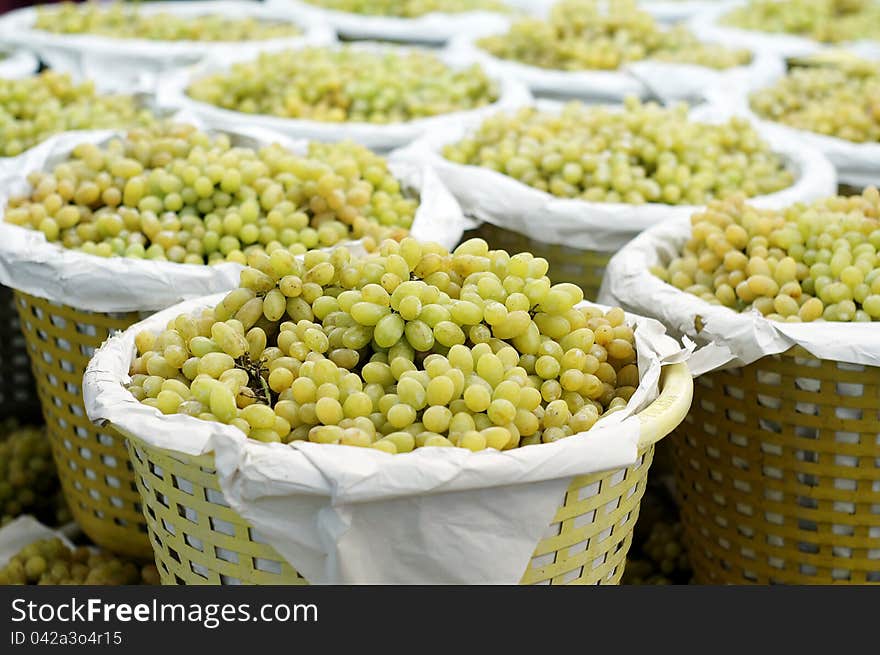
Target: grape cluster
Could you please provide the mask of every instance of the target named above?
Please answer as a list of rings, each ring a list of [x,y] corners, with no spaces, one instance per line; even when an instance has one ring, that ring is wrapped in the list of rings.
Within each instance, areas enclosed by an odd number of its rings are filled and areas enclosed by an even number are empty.
[[[44,429],[30,426],[19,427],[14,419],[3,422],[0,440],[0,525],[4,525],[22,514],[32,514],[42,521],[56,525],[69,521],[69,514],[63,499],[48,439]]]
[[[0,156],[8,157],[15,156],[57,133],[73,130],[109,128],[148,125],[155,119],[148,110],[141,108],[132,96],[118,95],[97,95],[92,82],[75,84],[68,75],[50,71],[45,71],[38,75],[21,79],[0,79]]]
[[[499,96],[498,86],[477,64],[459,69],[448,66],[431,53],[414,51],[370,51],[349,47],[336,48],[314,48],[262,53],[254,60],[236,63],[227,71],[215,73],[192,82],[186,93],[193,99],[228,109],[247,113],[330,122],[363,122],[381,124],[400,122],[478,108],[495,102]]]
[[[756,310],[771,320],[790,322],[829,321],[880,321],[880,193],[875,187],[869,187],[859,196],[826,198],[807,205],[797,204],[783,210],[762,210],[748,206],[742,197],[716,202],[691,218],[692,236],[684,245],[680,254],[666,265],[652,268],[652,272],[665,281],[712,304],[725,306],[738,311]]]
[[[866,39],[880,39],[880,3],[876,0],[751,0],[747,4],[730,12],[722,18],[722,22],[734,27],[765,32],[793,34],[828,43],[838,43]]]
[[[459,13],[473,11],[488,11],[506,13],[510,9],[500,0],[305,0],[311,4],[332,10],[365,15],[410,18],[416,18],[431,13]]]
[[[579,306],[584,293],[573,284],[550,285],[547,261],[523,252],[512,256],[476,238],[463,243],[451,254],[440,246],[407,238],[401,241],[385,240],[374,254],[356,259],[345,249],[308,252],[301,261],[282,251],[253,257],[241,276],[241,285],[215,307],[193,316],[180,315],[157,334],[145,330],[135,336],[138,355],[132,363],[130,392],[142,402],[167,414],[180,413],[233,425],[257,441],[285,443],[298,440],[375,448],[393,454],[424,446],[506,449],[561,439],[589,429],[604,414],[622,409],[639,383],[633,332],[621,310]]]
[[[750,94],[750,104],[753,111],[763,118],[799,129],[860,143],[880,141],[880,64],[863,61],[843,63],[833,66],[816,66],[793,69],[773,86]]]
[[[478,41],[478,46],[497,57],[516,61],[543,68],[569,71],[590,70],[615,70],[629,63],[646,59],[695,64],[718,69],[724,69],[747,64],[752,60],[750,51],[703,43],[684,27],[663,28],[649,14],[638,9],[635,0],[619,0],[607,3],[596,0],[563,0],[553,6],[547,20],[529,19],[515,22],[507,33],[484,37]]]
[[[328,247],[350,239],[401,237],[412,223],[418,200],[405,197],[383,158],[353,143],[327,144],[311,143],[306,155],[297,155],[276,144],[257,149],[233,146],[227,134],[210,135],[186,124],[162,124],[134,131],[103,146],[85,143],[75,147],[69,159],[55,166],[52,172],[35,172],[30,175],[31,190],[27,195],[10,199],[4,220],[43,232],[47,240],[99,256],[122,256],[198,264],[231,261],[244,263],[253,251],[270,253],[278,249],[298,255],[311,248]]]
[[[688,582],[692,574],[690,562],[682,543],[683,525],[679,522],[659,521],[652,523],[649,535],[644,542],[634,546],[635,556],[628,558],[621,584],[644,585],[664,585]]]
[[[302,32],[294,23],[260,20],[251,17],[227,18],[219,14],[208,14],[186,17],[167,12],[143,13],[136,7],[117,2],[106,4],[91,0],[84,5],[66,2],[55,8],[38,8],[34,27],[38,29],[59,34],[92,34],[124,39],[140,39],[170,41],[214,41],[235,42],[253,40],[264,40],[296,36]]]
[[[686,106],[666,108],[628,98],[622,110],[570,103],[559,112],[547,112],[529,107],[514,113],[499,113],[487,118],[477,130],[459,142],[445,146],[442,154],[453,162],[492,169],[555,196],[601,202],[688,204],[701,205],[713,198],[723,198],[742,192],[749,196],[764,195],[790,186],[794,180],[780,156],[774,154],[746,120],[735,118],[719,126],[689,121]]]
[[[82,546],[70,550],[58,537],[37,541],[25,547],[0,570],[0,585],[156,585],[160,583],[158,572],[154,564],[143,565],[93,548]]]

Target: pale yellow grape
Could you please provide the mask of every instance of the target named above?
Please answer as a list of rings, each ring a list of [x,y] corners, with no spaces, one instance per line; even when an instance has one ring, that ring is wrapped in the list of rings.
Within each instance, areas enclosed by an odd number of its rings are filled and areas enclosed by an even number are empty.
[[[744,119],[736,118],[717,125],[689,121],[685,105],[667,108],[629,98],[621,110],[571,103],[558,112],[544,111],[529,106],[512,113],[501,112],[491,116],[462,140],[445,146],[442,154],[452,162],[489,168],[554,196],[598,202],[685,204],[702,205],[714,198],[724,198],[743,193],[749,196],[765,195],[790,186],[795,179],[782,160]],[[531,302],[547,292],[541,273],[525,283],[521,291]]]
[[[256,149],[233,146],[228,135],[204,133],[189,125],[163,123],[135,130],[102,146],[82,143],[49,172],[33,172],[28,178],[32,189],[9,200],[5,221],[40,231],[51,242],[99,256],[121,256],[197,264],[231,261],[249,265],[258,260],[284,278],[283,284],[251,268],[260,280],[230,296],[216,315],[219,320],[238,319],[248,331],[258,320],[278,321],[293,309],[313,311],[297,300],[312,301],[334,269],[319,266],[306,277],[293,258],[312,249],[330,247],[347,240],[362,239],[368,249],[384,237],[401,238],[412,224],[418,201],[405,195],[383,158],[358,145],[310,143],[307,154],[295,154],[275,144]],[[357,191],[356,202],[347,197]]]
[[[278,21],[261,20],[249,17],[230,19],[218,14],[204,14],[197,16],[183,16],[168,12],[143,13],[138,7],[119,2],[106,4],[91,0],[83,4],[64,2],[53,8],[39,7],[34,25],[38,29],[59,34],[94,34],[123,39],[143,39],[167,41],[235,41],[264,40],[295,36],[302,32],[295,24]]]
[[[328,122],[363,122],[381,124],[400,122],[478,108],[495,102],[499,96],[497,85],[478,64],[458,69],[449,66],[431,53],[415,51],[374,52],[347,47],[337,48],[310,48],[261,53],[255,60],[236,63],[227,71],[214,73],[193,81],[187,90],[188,95],[196,100],[240,112]],[[340,197],[336,202],[352,199]]]
[[[507,5],[499,0],[305,0],[311,4],[338,11],[375,16],[389,16],[405,18],[415,18],[425,14],[437,12],[448,13],[457,13],[482,10],[505,13],[511,10]]]
[[[765,210],[749,207],[743,197],[711,203],[707,210],[691,217],[692,238],[684,244],[679,255],[663,266],[652,268],[653,272],[663,280],[710,303],[723,305],[737,311],[755,310],[772,320],[790,322],[833,321],[880,321],[880,191],[870,186],[860,196],[822,198],[809,204],[797,204],[782,210]],[[616,384],[622,388],[635,388],[635,376],[632,370],[623,367],[616,375]],[[606,345],[609,357],[629,352],[629,341],[614,339]],[[600,367],[595,374],[610,375]]]
[[[0,157],[16,156],[57,133],[73,130],[90,129],[123,128],[151,124],[155,119],[151,112],[140,107],[135,98],[129,95],[98,95],[92,82],[74,83],[69,75],[47,70],[37,75],[20,79],[0,79]],[[114,202],[120,191],[92,185],[78,188],[78,197],[86,203],[94,202],[98,194],[105,194],[107,200]],[[55,222],[47,222],[43,229],[50,234],[59,228]]]
[[[384,241],[365,257],[354,257],[344,250],[307,252],[301,259],[260,252],[251,252],[237,288],[198,317],[179,316],[157,335],[136,335],[137,357],[133,360],[131,392],[137,399],[166,413],[179,413],[229,424],[256,441],[288,443],[299,440],[377,449],[392,455],[427,446],[504,450],[526,444],[556,441],[589,429],[605,412],[620,410],[639,384],[633,332],[620,309],[575,308],[584,295],[574,284],[550,284],[546,260],[490,250],[484,240],[468,240],[451,254],[438,245],[407,239]],[[286,298],[284,313],[272,320],[264,312],[269,297]],[[841,266],[848,279],[858,277],[851,260]],[[451,346],[442,342],[453,331],[458,337]],[[560,320],[570,327],[559,331]]]
[[[616,70],[630,63],[647,59],[688,63],[720,69],[748,64],[752,60],[750,51],[701,42],[683,26],[667,28],[659,24],[646,12],[640,10],[634,0],[616,0],[607,3],[596,0],[562,0],[553,5],[547,20],[528,19],[515,22],[506,33],[484,37],[477,41],[478,46],[495,56],[543,68],[570,71],[597,69],[602,70]]]
[[[875,62],[855,61],[832,67],[826,66],[795,68],[772,86],[753,92],[750,96],[750,107],[763,118],[799,129],[860,143],[880,141],[880,66]]]
[[[743,6],[735,9],[722,18],[722,23],[741,28],[765,32],[794,34],[829,43],[838,43],[866,39],[880,40],[880,4],[875,0],[751,0]]]

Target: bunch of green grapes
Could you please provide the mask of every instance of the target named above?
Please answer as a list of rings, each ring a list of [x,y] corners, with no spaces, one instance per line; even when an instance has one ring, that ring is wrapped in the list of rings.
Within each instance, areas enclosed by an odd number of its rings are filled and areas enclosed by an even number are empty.
[[[0,79],[0,156],[7,157],[15,156],[57,133],[73,130],[110,128],[149,125],[154,121],[153,115],[147,110],[140,107],[133,97],[125,95],[98,95],[92,82],[75,84],[68,75],[50,71],[45,71],[37,76],[20,79]]]
[[[22,514],[31,514],[48,523],[59,524],[66,518],[66,511],[48,439],[44,429],[35,427],[20,427],[15,420],[6,420],[0,429],[0,513],[0,526],[5,524]]]
[[[863,61],[844,63],[834,66],[816,66],[793,69],[773,86],[750,94],[750,104],[753,111],[763,118],[799,129],[861,143],[880,141],[880,64]]]
[[[683,527],[680,522],[661,521],[652,523],[648,537],[643,543],[633,545],[633,556],[627,560],[621,584],[644,585],[664,585],[689,582],[692,574],[691,565],[682,543]]]
[[[107,552],[84,546],[70,549],[58,537],[36,541],[26,546],[9,561],[0,571],[0,585],[159,585],[159,574],[154,564],[143,565]]]
[[[543,68],[569,71],[590,70],[615,70],[630,63],[647,59],[696,64],[717,69],[722,69],[748,64],[752,59],[750,51],[703,43],[684,27],[665,28],[657,23],[650,14],[639,9],[635,0],[618,0],[608,3],[597,0],[562,0],[553,6],[547,20],[529,19],[515,22],[507,33],[483,37],[477,42],[479,47],[497,57],[516,61]]]
[[[639,383],[634,336],[622,310],[579,306],[584,293],[574,284],[550,285],[547,261],[523,252],[512,256],[477,239],[466,241],[451,254],[439,245],[409,239],[384,241],[373,255],[354,259],[347,249],[308,252],[301,261],[282,251],[254,256],[241,276],[241,285],[215,307],[193,316],[180,315],[157,334],[146,330],[136,335],[137,356],[132,363],[130,391],[134,397],[166,414],[180,413],[235,426],[254,440],[286,443],[298,440],[375,448],[393,454],[428,446],[500,450],[562,439],[590,429],[602,415],[623,408]]]
[[[747,4],[732,11],[722,18],[722,22],[734,27],[765,32],[793,34],[828,43],[838,43],[866,39],[880,39],[880,3],[876,0],[750,0]]]
[[[264,40],[297,36],[301,31],[295,24],[286,22],[262,20],[249,17],[227,18],[219,14],[207,14],[196,16],[181,16],[168,12],[142,13],[138,7],[119,2],[106,4],[91,0],[84,5],[68,2],[50,9],[41,7],[37,11],[35,28],[59,34],[92,34],[124,39],[141,39],[171,41],[233,41]]]
[[[431,13],[459,13],[473,11],[488,11],[506,13],[511,10],[502,0],[305,0],[311,4],[332,10],[374,16],[385,16],[407,18],[416,18]]]
[[[349,47],[336,48],[310,48],[260,54],[255,60],[234,64],[228,71],[215,73],[192,82],[186,93],[193,99],[240,112],[330,122],[364,122],[382,124],[400,122],[478,108],[495,102],[499,96],[498,86],[477,64],[460,69],[448,66],[431,53],[414,51],[373,52]]]
[[[307,154],[297,155],[275,144],[257,149],[233,146],[227,134],[209,135],[189,125],[165,123],[133,131],[102,146],[86,143],[76,146],[69,159],[56,165],[51,172],[34,172],[28,177],[32,188],[26,195],[10,199],[4,220],[43,232],[48,241],[100,256],[123,256],[196,264],[230,261],[244,263],[251,251],[270,253],[278,249],[298,255],[311,248],[327,247],[352,239],[380,240],[387,237],[403,237],[414,218],[418,200],[405,197],[383,158],[354,143],[311,144]]]
[[[478,129],[459,142],[445,146],[443,156],[454,162],[492,169],[555,196],[601,202],[688,204],[701,205],[713,198],[725,198],[741,192],[749,196],[764,195],[791,186],[794,178],[779,155],[773,153],[745,119],[735,118],[719,126],[689,121],[685,105],[669,108],[628,98],[622,110],[571,103],[558,112],[545,112],[529,106],[514,113],[499,113],[486,119]]]
[[[716,202],[691,218],[692,236],[684,245],[680,254],[666,265],[652,268],[652,272],[665,281],[712,304],[725,306],[738,311],[756,310],[771,320],[790,322],[829,321],[874,321],[880,319],[880,194],[875,187],[869,187],[859,196],[826,198],[809,204],[797,204],[782,210],[762,210],[748,206],[742,197]]]

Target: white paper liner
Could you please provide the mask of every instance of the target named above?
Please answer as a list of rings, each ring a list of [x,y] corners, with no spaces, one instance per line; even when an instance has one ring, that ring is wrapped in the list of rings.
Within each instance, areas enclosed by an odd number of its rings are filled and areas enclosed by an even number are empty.
[[[548,69],[494,56],[477,45],[477,41],[484,36],[506,32],[514,21],[509,21],[503,28],[479,34],[457,36],[450,43],[450,48],[470,53],[482,63],[488,72],[512,77],[524,83],[534,94],[547,97],[581,99],[587,102],[622,102],[627,96],[634,95],[644,99],[656,99],[666,103],[681,101],[699,102],[707,88],[737,84],[756,89],[784,72],[785,64],[778,56],[749,48],[753,59],[748,65],[719,70],[697,65],[648,60],[635,62],[614,71],[604,70],[569,71]]]
[[[670,24],[685,21],[718,5],[718,0],[640,0],[639,5],[640,9],[650,14],[659,22]]]
[[[183,109],[198,116],[212,126],[222,128],[246,123],[261,126],[291,137],[327,141],[352,140],[379,151],[385,151],[407,144],[427,132],[431,132],[466,119],[483,117],[497,110],[514,108],[532,101],[526,86],[508,77],[492,75],[499,83],[499,100],[482,108],[454,112],[399,123],[375,124],[360,122],[327,122],[244,113],[226,109],[192,99],[187,95],[186,90],[191,82],[214,72],[227,70],[234,61],[253,59],[249,56],[212,62],[206,62],[196,67],[174,71],[163,76],[157,97],[158,105],[171,109]],[[433,54],[450,66],[461,68],[478,62],[473,55],[446,49]],[[367,52],[383,52],[392,51],[404,54],[410,50],[405,47],[374,43],[360,43],[336,48],[348,47]]]
[[[633,205],[617,203],[601,203],[559,198],[490,169],[450,162],[440,154],[444,145],[458,141],[479,126],[479,120],[443,126],[390,156],[391,160],[417,161],[433,168],[458,201],[466,215],[542,242],[604,252],[614,252],[647,227],[674,216],[689,216],[698,208],[691,206],[675,206],[652,203]],[[783,207],[798,201],[807,201],[835,194],[838,186],[834,168],[821,152],[804,146],[800,140],[758,128],[774,151],[782,155],[795,176],[795,182],[790,188],[749,200],[756,206],[771,208]],[[691,111],[691,119],[709,122],[721,122],[724,112],[707,104]],[[540,100],[536,105],[544,111],[558,110],[560,103]]]
[[[0,47],[0,78],[5,79],[18,79],[31,76],[39,69],[39,63],[35,56],[29,52],[17,49],[13,50],[4,47]]]
[[[65,533],[71,533],[70,526],[58,529],[53,529],[44,525],[30,515],[21,515],[0,529],[0,568],[5,567],[11,559],[26,546],[38,541],[57,537],[69,548],[75,548],[67,537]]]
[[[30,187],[26,176],[34,170],[51,170],[54,165],[65,159],[77,144],[85,142],[103,144],[124,134],[126,130],[96,130],[64,133],[53,137],[15,158],[7,159],[0,169],[0,283],[34,296],[94,312],[157,311],[185,299],[236,288],[242,265],[230,262],[203,266],[121,257],[99,257],[48,242],[41,232],[4,222],[3,215],[9,197],[25,193]],[[411,162],[389,162],[389,168],[404,189],[419,189],[420,200],[411,229],[412,236],[427,241],[436,241],[449,248],[454,247],[461,237],[465,222],[458,204],[436,175],[425,167]],[[296,141],[260,128],[247,126],[225,130],[237,145],[256,147],[276,142],[295,152],[304,153],[307,147],[306,141]],[[205,128],[196,120],[179,113],[175,119]],[[348,242],[349,247],[356,246],[358,242]]]
[[[749,103],[749,93],[755,90],[772,85],[784,76],[784,71],[780,71],[759,86],[744,87],[741,83],[714,86],[706,92],[707,100],[714,106],[725,109],[729,114],[744,116],[768,133],[775,133],[786,139],[804,144],[808,147],[821,151],[836,168],[839,182],[859,187],[873,185],[880,185],[880,143],[874,142],[858,143],[835,137],[799,129],[761,118],[751,110]]]
[[[456,13],[444,13],[436,12],[413,18],[365,15],[328,9],[299,0],[266,0],[267,6],[295,15],[306,15],[324,21],[335,29],[339,35],[354,40],[376,40],[439,45],[456,35],[497,25],[505,19],[502,14],[485,11],[475,11]]]
[[[263,537],[312,584],[392,583],[518,583],[536,546],[544,535],[574,476],[628,466],[636,461],[640,421],[634,414],[656,399],[661,365],[685,360],[689,354],[654,321],[628,316],[635,324],[641,383],[625,409],[601,419],[591,431],[549,444],[501,452],[426,448],[395,456],[374,450],[311,443],[265,444],[248,439],[234,427],[183,415],[162,415],[158,410],[138,402],[125,388],[134,351],[134,336],[144,328],[159,332],[171,318],[217,305],[222,294],[178,304],[149,318],[106,341],[91,360],[83,380],[85,410],[96,425],[109,421],[126,434],[135,435],[150,445],[196,455],[213,451],[221,489],[230,505],[255,527]]]
[[[806,37],[782,33],[754,31],[728,26],[721,23],[721,19],[732,10],[746,4],[746,0],[728,0],[724,2],[714,2],[713,6],[697,14],[688,23],[691,30],[715,42],[734,47],[744,47],[774,53],[785,58],[809,55],[830,48],[843,48],[857,52],[865,56],[880,56],[880,41],[861,41],[842,44],[825,44]]]
[[[785,323],[768,320],[756,311],[740,313],[725,307],[712,305],[697,297],[662,281],[649,271],[650,266],[671,262],[691,235],[689,218],[679,217],[655,226],[638,236],[613,257],[607,267],[599,297],[604,302],[657,319],[675,335],[685,335],[702,347],[688,361],[688,367],[694,376],[721,368],[747,365],[764,356],[785,352],[797,344],[818,358],[863,365],[880,366],[880,331],[875,323],[835,322]],[[702,329],[698,331],[695,325],[697,316],[701,319]]]
[[[0,18],[0,39],[33,50],[54,69],[68,73],[80,80],[91,79],[100,90],[155,92],[159,73],[168,69],[196,63],[202,59],[223,60],[233,54],[291,47],[304,44],[321,45],[335,42],[335,35],[331,28],[314,16],[280,11],[256,2],[228,0],[189,2],[156,2],[138,3],[137,7],[143,13],[167,12],[180,16],[191,17],[208,14],[220,14],[228,18],[247,17],[289,22],[298,25],[302,31],[300,35],[257,41],[231,42],[166,41],[143,39],[123,39],[91,34],[57,34],[33,28],[37,13],[36,8],[31,7],[13,11]]]

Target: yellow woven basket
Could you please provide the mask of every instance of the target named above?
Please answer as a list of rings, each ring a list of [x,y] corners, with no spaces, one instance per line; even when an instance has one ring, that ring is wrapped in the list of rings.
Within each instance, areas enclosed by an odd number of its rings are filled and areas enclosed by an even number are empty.
[[[693,408],[671,441],[675,451],[677,486],[688,548],[697,583],[767,584],[772,583],[816,584],[880,582],[880,419],[880,368],[820,360],[798,347],[782,355],[765,357],[746,367],[700,376],[695,382]]]
[[[126,435],[162,584],[308,584],[226,503],[218,485],[211,454],[197,457],[149,446],[134,435]],[[692,379],[684,364],[666,367],[660,397],[640,414],[641,430],[638,461],[629,468],[575,478],[522,578],[522,584],[619,584],[656,443],[681,423],[692,401]]]
[[[548,261],[550,266],[547,274],[553,283],[570,282],[582,287],[587,300],[593,301],[597,299],[607,263],[614,253],[578,249],[567,246],[550,244],[536,240],[513,231],[498,227],[490,223],[482,223],[478,228],[465,233],[463,240],[470,238],[483,238],[491,249],[502,249],[510,253],[529,252]]]
[[[148,558],[152,556],[140,502],[124,441],[114,430],[96,429],[84,412],[81,390],[82,377],[92,353],[108,338],[111,331],[125,329],[140,318],[137,313],[106,314],[88,312],[14,291],[15,301],[31,362],[46,425],[63,492],[75,520],[92,541],[106,549],[131,556]]]
[[[0,369],[3,373],[0,383],[0,418],[14,417],[23,423],[29,423],[37,421],[40,415],[40,405],[27,352],[27,346],[20,327],[20,322],[12,290],[0,285],[0,362]]]

